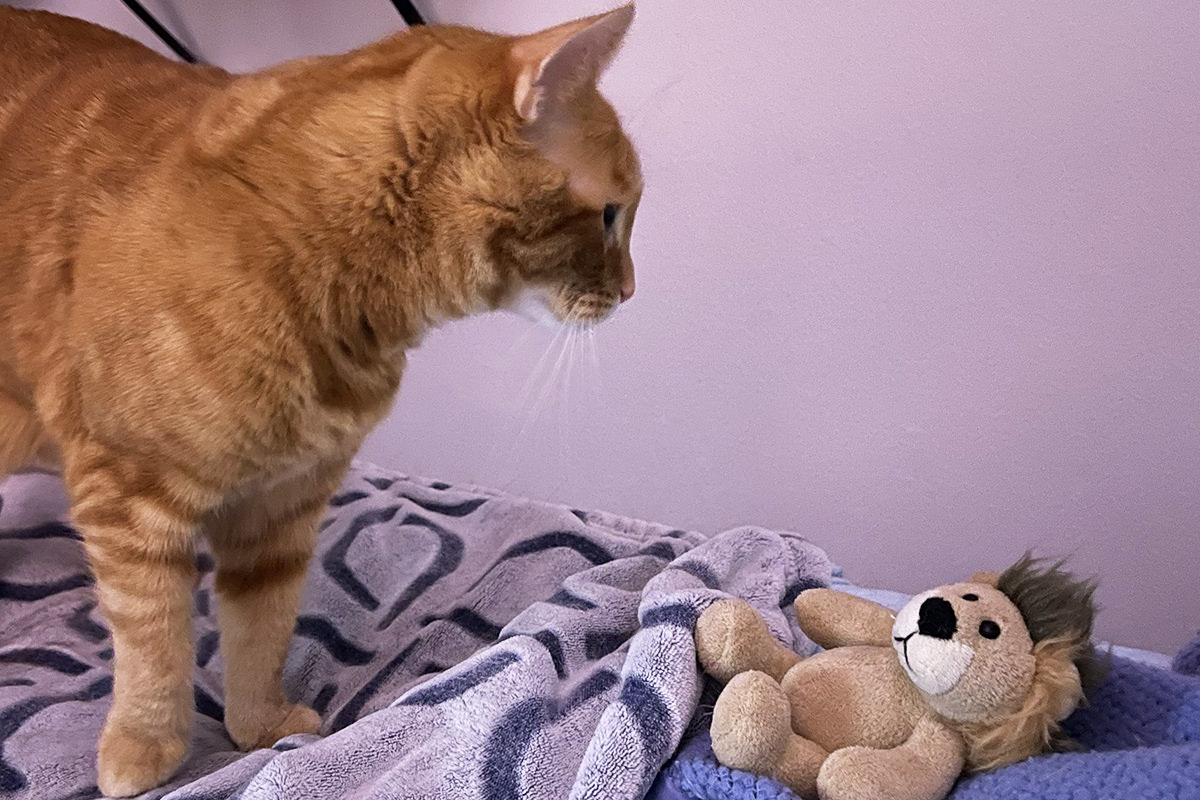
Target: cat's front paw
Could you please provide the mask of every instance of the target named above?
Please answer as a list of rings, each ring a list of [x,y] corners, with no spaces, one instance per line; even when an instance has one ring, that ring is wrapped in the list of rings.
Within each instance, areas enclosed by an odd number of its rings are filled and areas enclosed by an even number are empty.
[[[294,734],[314,734],[318,732],[321,724],[320,716],[309,707],[298,704],[288,704],[268,711],[244,716],[240,718],[235,714],[231,715],[228,709],[226,723],[230,735],[239,748],[245,751],[272,746],[281,739]]]
[[[132,732],[127,729],[110,726],[103,731],[99,742],[97,768],[97,786],[106,797],[128,797],[141,794],[162,784],[175,772],[187,754],[188,743],[185,738],[159,733]]]

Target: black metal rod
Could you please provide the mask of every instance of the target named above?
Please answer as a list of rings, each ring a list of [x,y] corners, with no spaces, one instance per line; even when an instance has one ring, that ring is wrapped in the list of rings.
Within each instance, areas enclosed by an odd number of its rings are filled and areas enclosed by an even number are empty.
[[[190,63],[197,63],[197,58],[180,42],[148,11],[142,5],[138,0],[122,0],[125,6],[143,22],[160,40],[185,62]]]
[[[426,24],[422,16],[413,3],[408,0],[392,0],[393,4],[404,20],[406,24],[410,27]]]

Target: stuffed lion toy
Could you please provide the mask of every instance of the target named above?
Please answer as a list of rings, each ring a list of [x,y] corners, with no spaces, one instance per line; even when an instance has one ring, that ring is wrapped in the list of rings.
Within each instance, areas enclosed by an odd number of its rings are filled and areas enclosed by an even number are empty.
[[[722,600],[707,608],[696,624],[698,658],[707,673],[726,684],[714,708],[711,729],[713,752],[724,766],[771,776],[805,798],[828,800],[941,800],[964,771],[990,770],[1069,743],[1059,725],[1084,699],[1084,688],[1098,680],[1097,663],[1091,643],[1094,586],[1027,555],[1001,574],[977,574],[970,581],[943,586],[917,595],[897,613],[870,601],[826,588],[803,591],[793,605],[800,628],[825,651],[804,659],[773,639],[760,615],[744,600]]]

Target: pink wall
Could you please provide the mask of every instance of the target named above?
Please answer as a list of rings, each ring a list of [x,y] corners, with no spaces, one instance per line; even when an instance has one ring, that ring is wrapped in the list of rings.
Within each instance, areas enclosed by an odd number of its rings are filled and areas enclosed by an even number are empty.
[[[742,522],[788,528],[811,535],[859,581],[912,591],[1010,561],[1027,547],[1072,556],[1075,568],[1102,577],[1100,633],[1119,642],[1171,651],[1200,625],[1200,17],[1192,0],[1148,4],[1018,0],[1004,3],[708,3],[644,0],[628,44],[605,83],[640,146],[649,180],[634,239],[639,294],[595,339],[600,368],[594,369],[584,342],[567,352],[538,418],[527,422],[542,387],[524,388],[553,336],[509,318],[485,318],[448,326],[415,352],[396,411],[365,447],[363,456],[408,472],[504,487],[516,492],[713,531]],[[239,2],[176,3],[191,39],[211,61],[243,70],[294,55],[345,49],[399,26],[386,2]],[[592,0],[418,1],[431,18],[519,32],[607,7]],[[119,4],[77,0],[51,4],[140,31]]]

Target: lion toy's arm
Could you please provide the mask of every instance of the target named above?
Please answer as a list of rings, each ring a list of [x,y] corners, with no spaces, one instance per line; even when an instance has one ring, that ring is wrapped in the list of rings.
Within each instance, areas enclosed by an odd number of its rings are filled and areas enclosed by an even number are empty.
[[[891,647],[891,637],[894,615],[889,609],[875,602],[832,589],[815,588],[802,592],[794,601],[794,609],[798,623],[806,635],[825,649],[859,645]]]
[[[731,598],[718,601],[705,610],[696,623],[695,638],[698,658],[705,671],[724,684],[741,672],[753,670],[764,672],[778,681],[801,657],[773,638],[760,614],[745,600]]]

